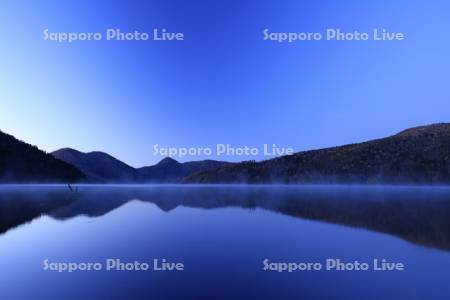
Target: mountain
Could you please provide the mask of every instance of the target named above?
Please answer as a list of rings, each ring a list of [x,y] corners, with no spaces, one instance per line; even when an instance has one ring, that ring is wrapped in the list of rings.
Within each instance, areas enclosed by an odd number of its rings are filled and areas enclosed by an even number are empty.
[[[389,137],[361,143],[323,149],[307,151],[260,162],[250,161],[223,167],[215,170],[198,173],[184,178],[182,182],[193,183],[215,183],[219,182],[228,183],[360,183],[421,184],[450,184],[450,123],[441,123],[408,129]]]
[[[450,123],[442,123],[408,129],[389,137],[361,143],[323,149],[307,151],[260,162],[231,163],[209,160],[181,163],[171,158],[166,158],[153,166],[136,169],[103,152],[95,152],[85,153],[69,148],[60,149],[51,155],[0,131],[0,182],[70,182],[87,180],[91,182],[114,183],[170,183],[174,182],[195,183],[336,183],[444,184],[450,184]]]
[[[140,168],[138,171],[143,179],[148,182],[174,182],[178,181],[187,176],[192,175],[198,172],[210,171],[227,165],[231,165],[231,163],[219,161],[210,160],[196,161],[181,163],[169,157],[162,160],[157,164],[153,166]]]
[[[95,152],[85,153],[69,148],[64,148],[51,153],[54,157],[75,166],[85,174],[88,180],[93,182],[110,183],[171,183],[176,182],[186,176],[191,175],[197,172],[207,171],[224,166],[230,163],[209,160],[181,163],[171,158],[165,158],[155,165],[136,169],[105,153],[101,152]]]
[[[69,148],[64,148],[51,153],[54,157],[75,166],[83,172],[89,181],[96,182],[135,182],[139,177],[138,172],[132,167],[126,164],[106,153],[96,151],[94,152],[85,153]]]
[[[73,182],[85,180],[84,174],[79,170],[73,166],[57,159],[34,146],[18,140],[14,137],[0,131],[0,182],[15,182],[19,183],[28,182]]]

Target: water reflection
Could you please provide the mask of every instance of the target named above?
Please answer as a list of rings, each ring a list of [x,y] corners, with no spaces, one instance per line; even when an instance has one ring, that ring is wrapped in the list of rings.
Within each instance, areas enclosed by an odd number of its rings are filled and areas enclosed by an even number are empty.
[[[133,200],[153,203],[164,211],[169,212],[179,206],[207,209],[226,207],[239,207],[247,209],[263,209],[294,217],[334,223],[392,234],[414,243],[450,250],[450,189],[440,188],[347,187],[317,186],[304,187],[296,186],[287,187],[279,186],[99,186],[80,186],[77,192],[71,192],[64,186],[37,186],[17,187],[0,187],[0,234],[44,215],[60,220],[65,220],[81,215],[92,217],[99,217],[108,213]]]

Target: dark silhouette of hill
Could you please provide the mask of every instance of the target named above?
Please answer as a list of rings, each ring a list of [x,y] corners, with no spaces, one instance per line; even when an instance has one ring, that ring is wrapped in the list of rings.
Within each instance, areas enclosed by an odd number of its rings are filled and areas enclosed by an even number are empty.
[[[59,159],[75,166],[84,173],[89,181],[96,182],[133,182],[138,179],[138,175],[135,169],[119,160],[106,153],[96,151],[94,152],[85,153],[69,148],[64,148],[51,153],[53,156]]]
[[[405,130],[393,136],[361,143],[310,151],[306,151],[261,162],[250,161],[192,175],[184,178],[182,182],[203,183],[212,183],[216,182],[229,183],[235,182],[244,183],[356,183],[425,184],[450,184],[450,123],[441,123],[427,126],[417,127]]]
[[[4,133],[0,131],[0,182],[15,182],[19,183],[24,182],[74,182],[84,180],[85,177],[83,173],[75,167],[67,163],[54,158],[52,155],[48,154],[34,146],[18,140],[12,136]]]
[[[389,137],[361,143],[323,149],[307,151],[260,162],[231,163],[209,160],[181,163],[171,158],[166,158],[153,166],[136,169],[103,152],[83,153],[73,149],[65,148],[54,152],[50,155],[33,146],[20,141],[9,135],[0,132],[0,182],[70,182],[84,180],[103,183],[172,183],[176,182],[195,183],[339,183],[398,184],[450,184],[450,123],[441,123],[408,129]]]
[[[181,163],[171,158],[165,158],[157,164],[153,166],[140,168],[138,170],[144,180],[148,182],[176,182],[187,176],[200,172],[208,171],[216,169],[231,164],[226,162],[210,160],[196,161]]]
[[[85,153],[69,148],[64,148],[51,153],[54,157],[71,164],[75,166],[82,171],[90,182],[113,183],[167,183],[176,182],[180,180],[184,177],[198,172],[207,171],[226,165],[230,163],[209,160],[181,163],[171,158],[165,158],[155,165],[136,169],[105,153],[101,152],[95,152]]]

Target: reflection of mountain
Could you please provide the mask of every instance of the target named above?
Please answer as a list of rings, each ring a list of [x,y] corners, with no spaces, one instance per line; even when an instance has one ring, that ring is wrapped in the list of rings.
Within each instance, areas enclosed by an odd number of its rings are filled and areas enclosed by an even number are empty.
[[[395,235],[412,242],[450,250],[450,190],[434,188],[387,188],[375,187],[369,188],[347,187],[290,187],[207,186],[200,187],[190,186],[116,187],[91,187],[81,186],[78,192],[70,193],[63,187],[59,192],[53,188],[49,190],[43,187],[28,191],[9,189],[0,189],[0,233],[36,218],[43,214],[63,221],[80,215],[99,217],[133,200],[138,200],[153,203],[163,210],[168,212],[178,206],[208,209],[224,207],[259,208],[295,217],[347,225]]]
[[[192,175],[184,179],[185,182],[200,183],[227,183],[231,182],[260,183],[270,183],[274,182],[293,183],[305,182],[318,183],[428,183],[450,184],[450,123],[418,127],[406,130],[396,135],[386,138],[362,143],[324,149],[302,152],[261,162],[246,162]]]
[[[174,182],[178,181],[184,177],[199,172],[209,171],[227,165],[231,163],[211,160],[195,161],[191,162],[181,163],[171,158],[165,158],[155,165],[136,169],[105,153],[101,152],[95,152],[85,153],[69,148],[63,148],[52,153],[53,157],[75,166],[83,172],[89,181],[96,182],[106,183],[110,182],[114,183],[151,182],[159,183],[164,182]]]
[[[36,147],[20,141],[15,138],[0,131],[0,182],[63,182],[78,181],[85,178],[80,171],[70,164],[63,162],[40,150]]]
[[[2,188],[0,191],[0,234],[20,225],[30,222],[34,219],[48,214],[55,209],[69,205],[74,199],[71,194],[61,192],[61,188],[55,189],[50,189],[40,190],[36,193],[32,187],[23,187],[19,189],[9,188]]]

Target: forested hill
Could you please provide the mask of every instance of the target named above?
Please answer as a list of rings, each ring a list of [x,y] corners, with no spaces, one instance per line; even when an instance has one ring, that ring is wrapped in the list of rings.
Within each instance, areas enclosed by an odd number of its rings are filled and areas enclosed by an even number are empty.
[[[65,162],[61,161],[31,145],[18,140],[12,136],[4,133],[0,131],[0,182],[5,183],[19,183],[50,182],[61,183],[82,181],[85,178],[83,173],[75,167]]]
[[[361,143],[310,151],[306,151],[261,162],[246,162],[192,175],[185,178],[183,182],[196,183],[341,183],[418,184],[450,184],[450,123],[441,123],[408,129],[389,137]]]

